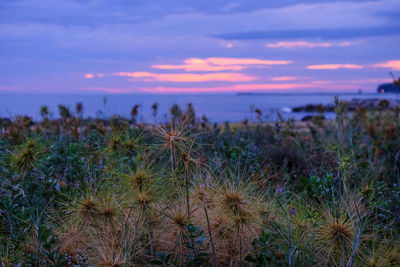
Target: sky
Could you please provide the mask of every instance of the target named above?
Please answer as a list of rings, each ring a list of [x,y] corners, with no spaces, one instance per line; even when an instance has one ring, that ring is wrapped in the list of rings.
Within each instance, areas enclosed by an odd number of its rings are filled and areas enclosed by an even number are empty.
[[[235,1],[219,0],[6,0],[0,0],[0,92],[25,93],[110,93],[114,94],[143,93],[181,94],[190,93],[279,92],[356,92],[361,89],[365,92],[374,92],[379,84],[392,81],[391,72],[397,77],[400,73],[400,0],[318,0],[239,0]]]

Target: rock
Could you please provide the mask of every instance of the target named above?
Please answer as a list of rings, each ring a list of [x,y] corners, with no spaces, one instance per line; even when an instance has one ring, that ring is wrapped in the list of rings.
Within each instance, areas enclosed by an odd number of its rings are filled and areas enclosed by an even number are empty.
[[[317,115],[315,116],[311,115],[307,115],[305,116],[300,120],[303,121],[311,121],[315,119],[321,120],[325,120],[325,117],[321,115]]]
[[[396,107],[400,106],[400,100],[391,100],[375,98],[367,99],[362,99],[356,98],[349,101],[341,101],[345,106],[345,110],[352,112],[359,108],[364,108],[367,110],[378,110],[393,109]],[[308,104],[306,105],[292,108],[292,112],[334,112],[336,107],[332,104],[327,104],[325,105],[321,104],[317,105],[313,104]]]
[[[387,84],[382,84],[378,86],[377,91],[379,93],[399,93],[400,91],[400,86],[396,85],[393,83],[385,83]]]

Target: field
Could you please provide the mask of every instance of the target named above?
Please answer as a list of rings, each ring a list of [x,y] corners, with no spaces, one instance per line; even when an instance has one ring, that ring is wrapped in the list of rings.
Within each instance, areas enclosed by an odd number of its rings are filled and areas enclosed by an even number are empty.
[[[264,122],[260,113],[258,123],[209,124],[205,118],[197,119],[192,106],[171,108],[170,121],[163,124],[137,124],[135,118],[139,107],[135,106],[129,119],[119,117],[88,119],[83,116],[83,106],[79,102],[74,112],[61,105],[59,111],[61,119],[50,119],[46,107],[42,108],[42,121],[34,123],[28,116],[17,116],[11,121],[4,119],[0,120],[0,256],[3,266],[296,266],[400,266],[400,174],[399,170],[400,142],[400,109],[386,109],[387,103],[383,101],[378,110],[370,111],[360,108],[350,115],[346,110],[346,103],[336,100],[336,120],[325,120],[318,116],[307,122],[288,121]]]

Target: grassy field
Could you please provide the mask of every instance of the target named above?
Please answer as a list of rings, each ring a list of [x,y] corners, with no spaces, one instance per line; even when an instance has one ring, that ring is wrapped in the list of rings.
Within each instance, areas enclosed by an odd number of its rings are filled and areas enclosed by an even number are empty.
[[[0,120],[0,256],[3,266],[304,266],[400,266],[400,175],[399,171],[400,141],[400,126],[399,109],[385,111],[385,104],[377,111],[356,110],[350,117],[346,110],[346,103],[336,101],[336,120],[329,121],[316,117],[311,122],[281,121],[269,123],[262,122],[260,113],[260,123],[212,125],[205,120],[197,120],[191,105],[183,110],[176,106],[172,107],[170,122],[160,125],[141,125],[134,123],[138,107],[133,107],[131,120],[115,116],[109,119],[84,119],[80,103],[74,112],[60,105],[61,120],[50,119],[46,107],[42,109],[43,120],[34,124],[29,117],[19,116],[12,120]]]

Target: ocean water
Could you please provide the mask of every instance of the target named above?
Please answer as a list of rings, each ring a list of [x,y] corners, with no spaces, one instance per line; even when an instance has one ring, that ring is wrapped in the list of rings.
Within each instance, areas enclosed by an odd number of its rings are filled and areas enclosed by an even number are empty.
[[[252,109],[257,108],[263,111],[263,120],[276,120],[279,112],[285,118],[293,118],[300,119],[309,113],[292,113],[291,108],[307,104],[324,104],[333,103],[335,95],[344,100],[350,100],[354,98],[366,98],[397,99],[397,95],[391,94],[297,94],[272,94],[265,94],[244,95],[232,94],[166,95],[54,95],[46,95],[32,94],[28,95],[16,94],[0,94],[0,117],[12,118],[17,115],[29,115],[36,120],[40,120],[40,108],[44,105],[48,106],[53,118],[58,118],[58,104],[69,106],[71,110],[75,110],[76,102],[82,102],[84,107],[84,117],[101,118],[117,114],[126,117],[130,117],[130,111],[135,104],[139,105],[138,121],[143,122],[157,122],[167,120],[168,110],[174,103],[184,107],[189,103],[193,104],[197,117],[204,115],[212,122],[220,123],[225,121],[234,122],[241,121],[246,118],[253,122],[257,119]],[[151,106],[156,102],[159,106],[157,116],[153,118]],[[325,114],[326,117],[332,118],[335,114]]]

